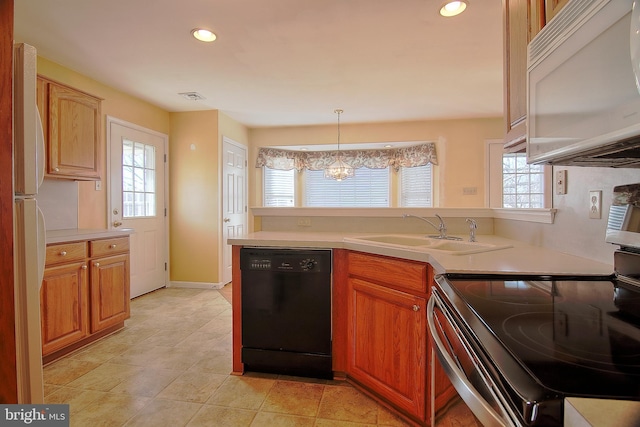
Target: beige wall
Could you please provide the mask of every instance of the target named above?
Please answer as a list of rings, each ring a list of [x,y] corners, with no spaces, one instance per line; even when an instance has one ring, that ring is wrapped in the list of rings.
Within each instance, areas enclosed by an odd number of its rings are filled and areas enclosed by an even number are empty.
[[[171,126],[169,151],[170,189],[170,239],[171,281],[217,283],[219,224],[219,175],[218,112],[214,110],[195,112],[171,113]]]
[[[434,167],[435,205],[442,207],[484,207],[485,139],[503,138],[504,126],[502,117],[482,119],[448,120],[358,124],[341,124],[341,144],[381,142],[424,141],[435,142],[437,147],[438,165]],[[249,157],[250,206],[262,206],[262,178],[261,169],[254,168],[258,148],[267,146],[336,145],[336,125],[250,129],[249,135],[251,143]],[[463,195],[463,187],[477,187],[477,194],[472,196]]]
[[[112,116],[169,135],[169,112],[93,80],[39,56],[37,65],[39,74],[51,79],[96,96],[102,98],[102,116],[101,124],[102,128],[103,166],[103,179],[106,179],[106,116]],[[96,191],[94,181],[89,182],[79,182],[79,201],[78,224],[79,228],[93,228],[102,229],[107,228],[107,191]]]

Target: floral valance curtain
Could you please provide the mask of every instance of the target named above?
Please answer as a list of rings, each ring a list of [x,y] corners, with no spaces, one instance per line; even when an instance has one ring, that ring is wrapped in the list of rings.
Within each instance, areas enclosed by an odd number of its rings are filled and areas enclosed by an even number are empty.
[[[343,160],[354,168],[384,169],[391,166],[395,171],[399,171],[400,167],[413,167],[425,165],[429,163],[437,165],[436,148],[433,142],[413,146],[393,149],[347,150],[333,151],[296,151],[262,147],[259,150],[255,168],[266,167],[273,169],[286,170],[295,169],[300,172],[304,169],[315,170],[324,170],[336,161],[339,152]]]

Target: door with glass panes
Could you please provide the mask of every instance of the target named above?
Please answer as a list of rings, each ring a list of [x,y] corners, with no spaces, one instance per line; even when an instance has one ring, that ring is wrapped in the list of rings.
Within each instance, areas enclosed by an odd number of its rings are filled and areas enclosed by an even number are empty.
[[[165,161],[167,136],[132,124],[109,118],[110,166],[110,228],[132,228],[133,232],[130,237],[131,275],[131,298],[135,297],[165,286],[167,274],[167,244],[165,196]]]

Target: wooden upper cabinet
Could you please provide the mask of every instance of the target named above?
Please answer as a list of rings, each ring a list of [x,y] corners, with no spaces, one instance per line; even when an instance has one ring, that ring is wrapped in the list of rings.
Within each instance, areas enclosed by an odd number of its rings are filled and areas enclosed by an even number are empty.
[[[523,150],[526,146],[527,72],[527,46],[529,42],[540,30],[545,23],[544,0],[503,0],[504,48],[504,111],[506,128],[505,141],[505,150],[512,152]]]
[[[61,84],[38,77],[38,87],[37,101],[40,114],[42,119],[47,151],[47,175],[57,178],[65,178],[79,180],[101,180],[102,143],[101,138],[101,99]]]
[[[569,0],[545,0],[545,19],[547,23],[567,4]]]

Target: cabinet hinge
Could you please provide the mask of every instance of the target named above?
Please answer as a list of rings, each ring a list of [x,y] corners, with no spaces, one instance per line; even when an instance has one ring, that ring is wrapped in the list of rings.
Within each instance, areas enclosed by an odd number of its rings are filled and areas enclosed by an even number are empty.
[[[167,264],[165,261],[164,266],[164,270],[167,271]]]
[[[164,157],[164,163],[168,162],[167,161],[167,155],[165,152]]]

